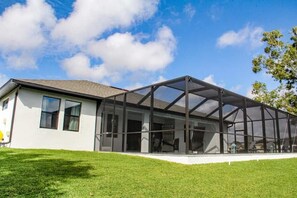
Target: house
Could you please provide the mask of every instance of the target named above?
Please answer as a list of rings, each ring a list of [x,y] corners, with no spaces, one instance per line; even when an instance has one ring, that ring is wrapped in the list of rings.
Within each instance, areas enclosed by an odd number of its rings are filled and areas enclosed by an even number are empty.
[[[96,128],[101,125],[96,125],[98,112],[102,99],[108,96],[124,92],[124,90],[91,82],[79,80],[32,80],[10,79],[0,90],[0,97],[2,106],[0,110],[0,129],[4,135],[4,142],[8,146],[16,148],[46,148],[59,149],[82,150],[94,150],[94,135]]]
[[[128,152],[157,153],[182,153],[191,154],[230,153],[231,144],[236,142],[236,153],[273,152],[295,152],[297,132],[297,118],[289,113],[273,108],[219,87],[212,85],[189,76],[178,78],[130,91],[87,81],[73,80],[30,80],[12,79],[0,88],[0,101],[2,105],[0,112],[0,129],[4,134],[5,138],[2,144],[16,148],[39,148]]]

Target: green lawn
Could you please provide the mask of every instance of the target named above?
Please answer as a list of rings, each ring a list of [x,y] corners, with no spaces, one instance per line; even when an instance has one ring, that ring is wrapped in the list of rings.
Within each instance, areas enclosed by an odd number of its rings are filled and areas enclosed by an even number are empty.
[[[42,150],[27,150],[0,148],[0,197],[297,197],[297,159],[254,161],[249,162],[227,163],[202,165],[183,165],[139,157],[129,156],[113,153],[80,152],[68,151]]]

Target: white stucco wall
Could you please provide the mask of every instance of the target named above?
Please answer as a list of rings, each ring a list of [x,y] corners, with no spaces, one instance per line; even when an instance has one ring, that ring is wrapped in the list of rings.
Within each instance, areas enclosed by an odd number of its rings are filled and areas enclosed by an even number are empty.
[[[220,153],[220,134],[218,133],[212,133],[215,132],[219,132],[219,124],[217,123],[211,123],[213,124],[207,123],[208,124],[203,123],[199,125],[202,126],[204,126],[206,131],[210,131],[204,134],[204,152],[209,153]]]
[[[54,93],[25,88],[20,88],[17,100],[17,104],[15,113],[14,128],[13,130],[11,147],[18,148],[39,148],[58,149],[81,150],[87,150],[92,151],[94,147],[95,121],[96,117],[96,101]],[[52,129],[40,128],[41,109],[43,96],[55,97],[61,99],[60,110],[57,129]],[[67,131],[63,130],[65,101],[66,99],[74,101],[81,102],[81,111],[79,128],[78,132]]]
[[[141,152],[144,153],[148,153],[149,151],[149,133],[142,133],[141,136]],[[148,112],[146,112],[143,117],[143,120],[142,131],[149,131],[150,115]]]
[[[204,129],[208,132],[205,132],[203,142],[204,140],[203,151],[207,153],[220,153],[220,134],[217,132],[220,132],[219,128],[219,124],[217,121],[207,120],[200,120],[199,122],[195,121],[195,126],[201,126],[206,128]],[[227,134],[224,134],[223,137],[224,145],[223,143],[224,149],[224,153],[227,153]],[[223,125],[224,129],[223,128],[224,132],[227,132],[227,125],[225,124]]]
[[[14,90],[6,96],[1,99],[0,102],[1,106],[0,107],[0,129],[2,132],[4,136],[4,141],[2,142],[8,142],[9,140],[10,133],[13,110],[14,103],[16,90]],[[7,100],[8,98],[8,105],[7,109],[3,110],[3,106],[2,106],[4,101]]]
[[[175,138],[179,138],[179,153],[185,153],[186,148],[184,136],[184,127],[185,121],[180,119],[175,119],[175,129],[179,129],[181,130],[176,130],[175,133]]]

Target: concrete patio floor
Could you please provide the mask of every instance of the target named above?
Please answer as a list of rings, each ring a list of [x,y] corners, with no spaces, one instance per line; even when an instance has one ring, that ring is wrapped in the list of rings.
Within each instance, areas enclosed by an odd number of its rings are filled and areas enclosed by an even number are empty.
[[[164,153],[160,154],[155,154],[147,153],[149,154],[141,153],[120,153],[123,154],[137,156],[156,159],[161,160],[178,163],[191,165],[194,164],[198,164],[219,163],[229,163],[242,161],[259,160],[285,159],[290,158],[297,158],[297,153],[261,153],[239,154],[202,154],[192,155],[172,154],[168,154]]]

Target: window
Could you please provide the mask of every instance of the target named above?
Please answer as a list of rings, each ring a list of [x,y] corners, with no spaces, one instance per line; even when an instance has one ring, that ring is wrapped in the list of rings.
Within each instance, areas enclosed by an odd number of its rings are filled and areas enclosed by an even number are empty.
[[[60,104],[60,100],[61,99],[44,96],[43,98],[42,105],[41,119],[40,123],[40,127],[43,128],[57,129],[58,123],[59,114]]]
[[[63,128],[64,130],[73,131],[79,131],[79,122],[80,118],[81,104],[80,102],[77,102],[66,100],[65,103],[64,123],[64,127]]]
[[[2,106],[2,110],[4,110],[8,108],[8,106],[9,98],[5,100],[4,99]]]
[[[107,117],[107,132],[111,133],[112,132],[112,123],[114,124],[113,127],[114,130],[113,131],[114,132],[113,135],[114,138],[117,138],[118,128],[118,115],[114,115],[115,116],[113,121],[113,118],[112,120],[113,115],[111,114],[108,114]],[[107,134],[107,137],[111,137],[111,134]]]

